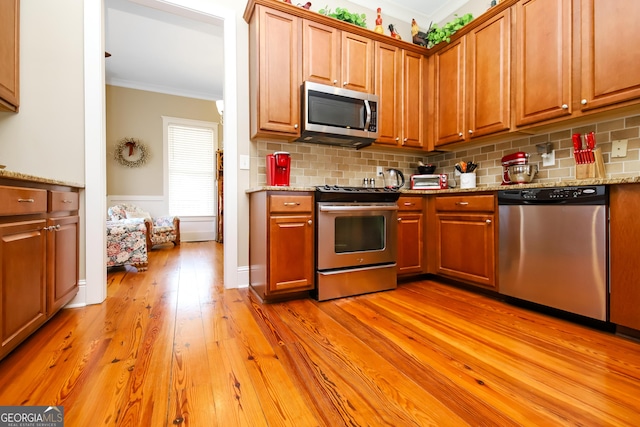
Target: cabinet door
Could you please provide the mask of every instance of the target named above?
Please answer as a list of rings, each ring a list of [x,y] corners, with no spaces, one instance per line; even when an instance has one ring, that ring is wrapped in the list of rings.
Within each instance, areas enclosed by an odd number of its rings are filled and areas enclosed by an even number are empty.
[[[604,106],[640,97],[640,50],[635,44],[640,38],[640,27],[637,22],[640,15],[640,2],[636,0],[582,0],[581,18],[582,66],[581,95],[581,108],[585,110]]]
[[[437,273],[450,277],[491,288],[495,288],[495,237],[494,214],[468,214],[438,213],[437,217]]]
[[[269,226],[269,265],[268,286],[267,290],[270,294],[297,291],[312,290],[314,285],[314,245],[312,215],[284,215],[282,216],[271,216]]]
[[[19,0],[2,0],[0,3],[0,111],[17,111],[19,104]]]
[[[402,93],[403,100],[402,105],[402,128],[403,132],[402,141],[402,146],[419,148],[423,147],[424,141],[424,124],[426,120],[425,107],[426,67],[426,61],[423,55],[407,51],[403,51],[403,70]]]
[[[259,74],[258,79],[258,94],[251,99],[257,99],[258,121],[257,125],[258,129],[252,130],[253,135],[260,131],[297,136],[299,133],[301,68],[299,62],[301,55],[301,20],[291,15],[256,5],[258,21],[257,25],[258,63],[256,67]]]
[[[467,57],[468,71],[467,90],[469,106],[468,111],[468,133],[470,138],[478,137],[509,129],[510,125],[510,81],[511,77],[510,58],[510,40],[511,36],[510,25],[510,10],[506,10],[467,34]]]
[[[384,144],[394,146],[399,145],[401,130],[401,114],[400,101],[402,97],[402,75],[401,70],[402,64],[401,60],[402,56],[401,49],[391,45],[376,42],[375,47],[375,94],[379,96],[378,117],[378,121],[379,137],[376,141],[377,144]]]
[[[340,48],[340,31],[334,28],[311,21],[303,20],[303,80],[339,87],[340,59],[341,61]]]
[[[451,43],[447,48],[434,55],[435,67],[435,143],[436,146],[465,140],[464,132],[466,127],[465,120],[465,36]]]
[[[47,309],[48,315],[53,314],[70,301],[77,294],[78,288],[78,232],[79,216],[71,216],[47,220],[47,224],[50,230],[47,234],[47,280],[48,296]]]
[[[397,268],[398,275],[413,273],[423,273],[423,253],[424,243],[423,239],[424,227],[424,218],[422,213],[418,212],[400,212],[398,218],[398,245]]]
[[[637,213],[640,208],[640,187],[635,184],[611,186],[610,203],[610,321],[617,324],[638,330],[640,330],[640,288],[637,275],[638,253],[635,249],[640,238],[640,224],[637,218]]]
[[[46,253],[45,220],[35,220],[0,225],[0,359],[44,323],[47,317],[46,308],[46,292],[45,259]]]
[[[515,71],[516,125],[524,125],[571,114],[572,78],[572,0],[522,0],[515,5],[516,17],[516,67]]]
[[[342,88],[370,93],[373,92],[372,84],[373,52],[373,41],[365,37],[342,31],[341,36],[342,68]]]

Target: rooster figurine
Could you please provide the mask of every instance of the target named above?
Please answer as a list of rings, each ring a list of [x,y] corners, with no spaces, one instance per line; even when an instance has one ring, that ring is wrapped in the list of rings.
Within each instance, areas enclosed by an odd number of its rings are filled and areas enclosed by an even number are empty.
[[[377,8],[377,17],[375,22],[376,24],[374,30],[376,33],[383,34],[384,32],[384,30],[382,24],[381,12],[381,8]]]
[[[415,44],[426,47],[427,45],[427,33],[420,31],[420,29],[415,19],[412,19],[411,26],[411,32],[414,45]]]
[[[388,28],[389,28],[391,35],[391,37],[396,39],[398,40],[402,40],[401,36],[397,33],[393,24],[389,24]]]
[[[307,10],[309,10],[312,4],[311,2],[307,2],[303,5],[299,4],[297,5]]]

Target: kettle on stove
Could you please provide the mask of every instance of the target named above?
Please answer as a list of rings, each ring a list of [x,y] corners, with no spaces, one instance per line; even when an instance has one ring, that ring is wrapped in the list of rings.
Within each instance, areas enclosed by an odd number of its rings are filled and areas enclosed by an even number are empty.
[[[388,169],[385,174],[383,172],[384,186],[390,189],[397,190],[401,188],[405,183],[405,179],[403,174],[400,170],[394,169]]]

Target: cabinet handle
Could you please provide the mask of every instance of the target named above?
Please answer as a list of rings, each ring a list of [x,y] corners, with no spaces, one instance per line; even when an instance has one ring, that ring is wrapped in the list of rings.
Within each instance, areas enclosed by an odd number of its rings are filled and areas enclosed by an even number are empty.
[[[334,80],[333,83],[334,85],[338,84],[338,80]]]
[[[491,224],[492,223],[491,219],[487,219],[485,222],[487,223],[485,224]]]
[[[299,125],[298,124],[294,124],[294,129],[298,129]]]
[[[404,202],[404,206],[415,206],[415,203],[411,202]]]
[[[404,138],[403,141],[403,142],[407,142],[408,140],[408,138]]]
[[[284,206],[298,206],[301,204],[298,202],[284,202]]]
[[[463,137],[463,133],[461,131],[459,134],[459,137]]]
[[[456,202],[456,205],[462,206],[466,206],[470,203],[468,202]]]
[[[398,141],[401,139],[398,137],[397,136],[395,140]]]
[[[343,86],[347,86],[348,84],[349,83],[345,81],[344,83],[343,81]]]
[[[308,225],[312,225],[313,221],[312,223],[312,220],[308,220]]]
[[[473,134],[473,130],[469,129],[471,130],[468,130],[469,135],[470,134]]]
[[[582,105],[586,105],[588,103],[587,99],[582,99],[581,102]]]
[[[563,104],[561,108],[565,110],[566,110],[570,107],[566,104]]]
[[[66,204],[71,203],[73,202],[70,200],[65,200],[67,199],[61,201],[61,202]]]
[[[34,203],[35,201],[35,200],[31,198],[29,199],[25,199],[19,198],[18,201],[20,203]]]
[[[399,217],[397,220],[399,222],[403,221],[401,220],[403,219]]]
[[[61,226],[58,224],[54,226],[43,227],[43,231],[56,231],[60,230]]]

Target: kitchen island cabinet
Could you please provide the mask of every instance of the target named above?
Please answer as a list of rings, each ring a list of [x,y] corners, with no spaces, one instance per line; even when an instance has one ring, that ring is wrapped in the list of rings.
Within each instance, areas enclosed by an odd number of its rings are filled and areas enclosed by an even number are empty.
[[[314,205],[312,193],[283,191],[263,191],[250,194],[250,248],[249,252],[250,272],[250,288],[263,301],[271,301],[308,296],[310,290],[314,289],[314,250],[315,246],[314,229]]]
[[[496,199],[494,194],[471,194],[469,195],[449,195],[435,196],[433,200],[434,204],[434,224],[435,266],[434,273],[443,276],[497,291],[496,267],[497,235],[497,228],[495,223]]]
[[[511,52],[511,10],[507,9],[474,28],[470,32],[434,54],[431,58],[434,69],[434,116],[435,146],[465,141],[510,129],[511,112],[510,104]]]
[[[19,7],[19,0],[2,0],[0,3],[0,111],[10,111],[17,112],[19,105]]]
[[[78,293],[78,191],[71,188],[5,180],[0,181],[0,360],[48,320]]]
[[[401,196],[398,201],[398,241],[397,264],[397,272],[398,276],[405,276],[424,273],[426,268],[425,257],[425,237],[426,230],[424,206],[427,198],[420,196]]]
[[[614,185],[610,189],[610,319],[612,323],[640,331],[640,281],[637,274],[638,264],[638,257],[637,244],[640,239],[640,224],[637,218],[637,214],[640,209],[640,185],[634,184]]]

